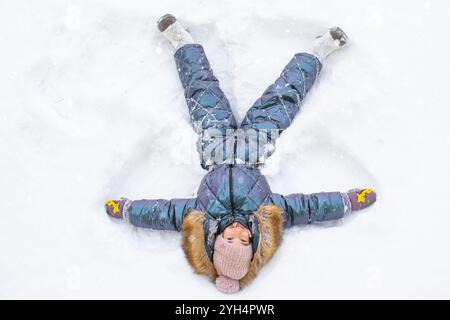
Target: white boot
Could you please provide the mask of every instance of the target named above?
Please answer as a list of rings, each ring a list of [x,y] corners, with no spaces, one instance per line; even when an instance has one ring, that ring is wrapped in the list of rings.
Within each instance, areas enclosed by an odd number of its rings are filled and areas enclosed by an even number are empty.
[[[168,39],[176,50],[181,47],[187,44],[194,43],[193,39],[191,35],[177,20],[172,14],[167,14],[163,16],[158,20],[158,29],[162,32],[166,39]]]
[[[325,33],[317,37],[314,41],[311,49],[307,51],[307,52],[312,54],[318,58],[322,64],[327,56],[343,47],[348,41],[348,38],[344,31],[338,27],[335,27],[330,29]]]

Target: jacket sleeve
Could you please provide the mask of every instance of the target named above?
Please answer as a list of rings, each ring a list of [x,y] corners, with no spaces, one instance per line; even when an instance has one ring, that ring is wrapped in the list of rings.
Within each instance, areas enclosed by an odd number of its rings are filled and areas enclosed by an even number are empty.
[[[324,193],[302,194],[291,194],[289,195],[271,194],[271,202],[283,209],[285,220],[285,228],[286,228],[296,225],[312,223],[318,221],[324,221],[338,219],[343,217],[348,208],[342,195],[340,192],[322,192]]]
[[[195,209],[198,201],[194,198],[192,199],[178,199],[166,200],[162,199],[150,200],[138,200],[134,201],[128,200],[124,210],[124,219],[128,220],[132,225],[139,227],[161,230],[170,230],[181,231],[183,220],[185,216],[191,209]]]

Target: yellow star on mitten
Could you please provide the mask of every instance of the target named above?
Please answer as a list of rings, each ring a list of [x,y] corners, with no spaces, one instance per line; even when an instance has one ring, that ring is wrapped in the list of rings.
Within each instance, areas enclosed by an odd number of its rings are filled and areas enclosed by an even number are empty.
[[[373,192],[371,189],[368,188],[361,191],[361,192],[357,194],[357,202],[362,203],[364,203],[366,201],[365,197],[368,193],[369,194]]]

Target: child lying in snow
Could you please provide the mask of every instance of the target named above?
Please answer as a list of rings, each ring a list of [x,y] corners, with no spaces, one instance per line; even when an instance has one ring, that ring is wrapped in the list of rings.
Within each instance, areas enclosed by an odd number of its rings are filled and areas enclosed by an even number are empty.
[[[279,134],[289,126],[298,112],[300,104],[318,76],[326,57],[346,44],[348,36],[339,28],[333,28],[315,39],[310,52],[296,54],[283,70],[280,77],[270,86],[248,111],[242,123],[238,126],[228,102],[211,69],[202,46],[195,43],[192,37],[172,15],[165,15],[158,22],[158,28],[176,49],[175,60],[185,95],[194,129],[200,135],[197,146],[200,154],[202,167],[209,170],[200,184],[196,198],[164,200],[111,200],[106,203],[106,211],[110,216],[127,220],[135,226],[156,229],[182,231],[182,245],[186,256],[196,273],[209,276],[221,292],[234,293],[253,279],[257,273],[273,256],[281,241],[283,229],[296,225],[341,218],[352,211],[363,209],[376,201],[376,193],[369,189],[355,189],[344,193],[336,192],[282,195],[272,192],[266,180],[258,168],[272,153]]]

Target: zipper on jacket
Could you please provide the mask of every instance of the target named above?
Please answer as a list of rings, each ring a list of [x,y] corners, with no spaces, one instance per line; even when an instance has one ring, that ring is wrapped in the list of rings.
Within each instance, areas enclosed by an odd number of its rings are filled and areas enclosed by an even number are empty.
[[[231,207],[232,215],[234,215],[234,204],[233,187],[232,169],[232,166],[234,165],[229,165],[229,183],[230,203]]]
[[[235,135],[233,135],[233,164],[230,164],[229,167],[229,177],[230,197],[230,202],[232,214],[233,216],[235,212],[234,205],[233,184],[232,172],[232,168],[233,166],[236,162],[237,142],[237,136]]]

